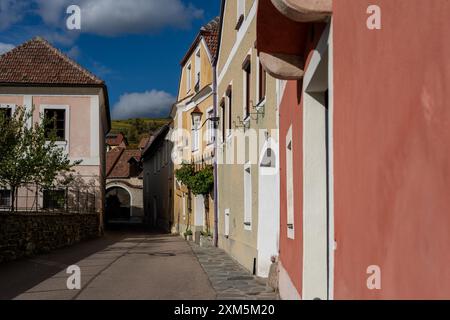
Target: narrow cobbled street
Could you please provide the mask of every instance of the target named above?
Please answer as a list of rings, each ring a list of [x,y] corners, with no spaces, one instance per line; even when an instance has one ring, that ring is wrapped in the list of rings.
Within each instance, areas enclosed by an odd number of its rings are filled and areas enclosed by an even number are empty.
[[[203,300],[231,298],[256,299],[258,295],[263,299],[273,298],[275,294],[269,295],[263,285],[259,283],[221,250],[214,248],[203,248],[185,241],[178,236],[157,234],[148,234],[140,232],[110,232],[103,238],[84,242],[69,248],[61,249],[45,255],[40,255],[33,258],[3,264],[0,268],[1,299],[71,300],[112,299],[194,299]],[[70,265],[78,265],[81,270],[81,290],[71,290],[67,289],[67,280],[70,275],[65,272]],[[224,269],[220,274],[216,273],[213,265],[201,256],[207,251],[217,258],[216,262],[223,264]]]

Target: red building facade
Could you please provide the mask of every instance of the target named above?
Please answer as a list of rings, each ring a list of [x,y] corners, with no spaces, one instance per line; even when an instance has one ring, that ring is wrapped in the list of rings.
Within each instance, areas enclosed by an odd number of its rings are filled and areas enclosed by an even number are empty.
[[[450,91],[450,44],[444,40],[450,28],[446,13],[450,11],[450,2],[441,0],[374,0],[309,1],[305,0],[268,0],[259,2],[258,17],[258,48],[262,64],[268,73],[279,79],[280,169],[280,228],[279,281],[281,297],[287,299],[441,299],[450,297],[450,275],[448,247],[450,242],[450,201],[448,195],[450,187],[450,110],[446,105],[446,93]]]

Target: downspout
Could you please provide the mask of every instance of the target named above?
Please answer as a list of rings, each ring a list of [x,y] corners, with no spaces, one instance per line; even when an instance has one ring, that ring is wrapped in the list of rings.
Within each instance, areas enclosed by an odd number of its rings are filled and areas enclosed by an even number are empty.
[[[218,146],[217,127],[215,127],[215,136],[214,134],[215,139],[214,144],[214,165],[213,169],[214,177],[214,247],[218,247],[218,205],[218,186],[217,182],[218,175],[217,154]],[[216,59],[214,59],[213,66],[213,94],[213,112],[215,118],[218,114],[217,111],[217,67],[216,69],[217,64]],[[214,123],[214,126],[217,126],[217,123]]]

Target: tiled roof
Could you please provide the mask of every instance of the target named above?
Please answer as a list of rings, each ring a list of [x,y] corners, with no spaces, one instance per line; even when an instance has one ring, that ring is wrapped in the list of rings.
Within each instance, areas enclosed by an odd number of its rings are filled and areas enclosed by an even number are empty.
[[[79,65],[53,46],[43,38],[36,37],[0,56],[0,83],[29,84],[80,85],[103,85],[104,81],[98,78],[87,70]]]
[[[218,44],[219,39],[220,17],[217,17],[211,21],[206,25],[201,28],[200,33],[204,38],[212,57],[215,57],[217,52]]]
[[[106,160],[106,176],[110,176],[109,175],[120,157],[122,154],[125,148],[118,147],[120,148],[111,149],[108,153],[107,151]]]
[[[196,47],[202,36],[204,38],[213,60],[216,55],[218,47],[219,38],[220,24],[220,17],[216,17],[207,24],[202,27],[201,28],[199,33],[184,57],[181,62],[181,65],[183,65],[191,55],[193,51]]]
[[[157,130],[151,138],[149,143],[142,153],[143,157],[147,156],[152,154],[159,145],[169,131],[170,130],[170,126],[166,124]]]
[[[111,169],[107,173],[107,178],[130,178],[130,165],[129,161],[134,158],[139,162],[141,157],[141,150],[128,150],[123,148],[117,148],[107,153],[107,166],[108,164],[108,158],[111,158],[111,163],[115,157],[116,160]],[[117,153],[121,153],[117,160]],[[114,152],[118,149],[121,151]]]
[[[106,138],[106,144],[110,146],[118,146],[123,142],[125,142],[125,138],[123,134],[121,133],[117,133],[119,134],[108,134]]]

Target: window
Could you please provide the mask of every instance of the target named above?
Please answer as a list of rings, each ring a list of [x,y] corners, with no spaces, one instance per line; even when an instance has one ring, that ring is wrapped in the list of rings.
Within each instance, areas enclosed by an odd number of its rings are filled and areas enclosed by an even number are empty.
[[[4,107],[3,104],[0,109],[0,118],[9,119],[12,117],[12,112],[13,112],[11,107],[7,106]]]
[[[215,123],[211,120],[209,120],[208,123],[208,127],[207,138],[208,144],[211,144],[215,142]],[[207,113],[207,119],[212,119],[214,116],[214,110],[211,108]]]
[[[244,62],[242,67],[243,67],[244,89],[243,91],[244,93],[243,99],[244,103],[244,119],[248,118],[250,116],[251,100],[250,89],[251,91],[251,59],[249,54]]]
[[[228,136],[231,135],[232,123],[232,109],[233,99],[232,88],[230,85],[226,93],[227,101],[227,113],[228,117],[227,122]]]
[[[0,208],[7,208],[11,207],[11,191],[9,190],[0,190]]]
[[[187,91],[188,93],[191,89],[192,81],[192,67],[190,63],[189,64],[186,69],[186,85]]]
[[[244,226],[245,230],[251,230],[252,216],[252,182],[251,167],[250,163],[247,163],[244,168]]]
[[[293,153],[292,130],[291,126],[286,137],[286,195],[287,219],[288,237],[294,240],[294,183],[293,179],[294,175],[293,168]]]
[[[197,93],[200,89],[201,75],[201,61],[200,48],[199,48],[196,53],[195,56],[195,90]]]
[[[200,119],[196,119],[195,122],[192,127],[191,131],[192,147],[192,151],[197,151],[199,150],[200,140],[200,131],[201,121]]]
[[[49,108],[44,110],[44,120],[46,123],[46,138],[54,137],[58,141],[62,141],[66,140],[66,109],[51,109]]]
[[[265,98],[266,94],[266,73],[261,63],[259,63],[259,67],[258,84],[259,85],[258,92],[258,102],[262,102]]]
[[[238,30],[240,29],[245,18],[245,0],[237,0],[237,23],[235,29]]]
[[[63,209],[65,206],[66,198],[66,194],[64,190],[44,190],[43,193],[43,209]]]
[[[220,105],[220,107],[222,114],[221,120],[222,128],[222,141],[225,142],[226,136],[226,114],[225,101],[223,98]]]

